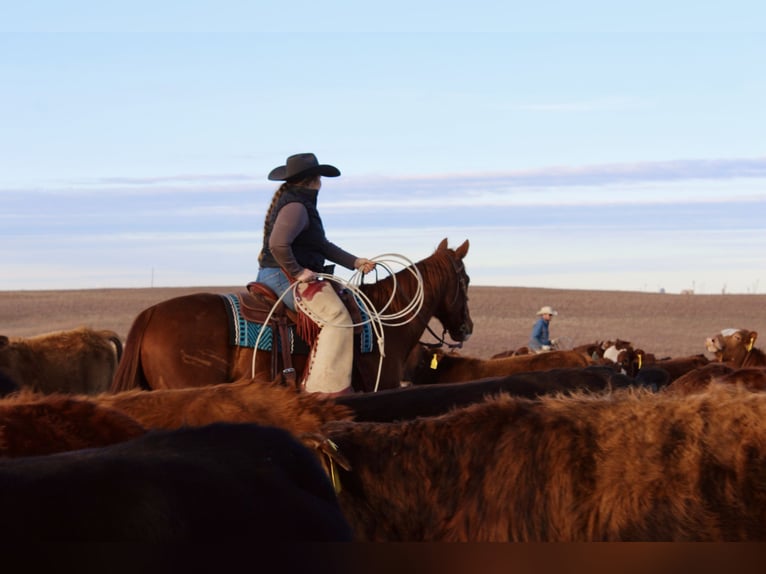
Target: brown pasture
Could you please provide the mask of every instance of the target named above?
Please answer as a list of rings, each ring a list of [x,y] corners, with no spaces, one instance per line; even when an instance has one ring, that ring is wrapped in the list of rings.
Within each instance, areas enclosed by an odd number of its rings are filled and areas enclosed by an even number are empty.
[[[744,328],[762,333],[764,340],[756,340],[756,347],[766,348],[766,294],[684,294],[505,287],[470,286],[469,307],[474,323],[474,333],[460,352],[485,359],[498,352],[525,345],[537,311],[543,305],[551,305],[560,312],[551,322],[551,336],[573,345],[609,339],[622,339],[658,357],[691,355],[705,352],[704,339],[726,328]],[[125,337],[133,320],[140,311],[160,301],[181,295],[199,292],[229,293],[245,289],[244,285],[224,287],[149,288],[25,291],[0,291],[0,333],[9,336],[30,336],[46,332],[83,326],[100,329],[111,329]],[[434,338],[426,332],[421,341],[432,342]],[[432,328],[439,333],[438,324],[432,323]],[[470,275],[470,260],[466,264]]]

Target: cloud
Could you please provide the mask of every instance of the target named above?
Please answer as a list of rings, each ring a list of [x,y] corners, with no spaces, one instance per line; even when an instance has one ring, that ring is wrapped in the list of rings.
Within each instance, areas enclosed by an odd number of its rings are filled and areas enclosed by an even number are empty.
[[[701,159],[649,162],[619,163],[583,166],[553,166],[532,170],[522,170],[473,174],[461,174],[433,175],[399,178],[386,178],[381,181],[380,188],[385,185],[417,187],[421,189],[431,189],[438,186],[449,189],[478,187],[483,188],[550,187],[599,186],[621,183],[633,183],[705,180],[722,180],[738,178],[766,178],[766,157],[759,158]],[[365,187],[372,187],[375,182],[369,182]]]
[[[413,213],[421,216],[458,210],[469,212],[487,208],[622,205],[716,204],[734,202],[763,203],[766,199],[766,157],[756,158],[708,159],[622,163],[580,166],[552,166],[539,169],[484,173],[466,173],[388,177],[350,176],[327,181],[320,195],[321,208],[324,215],[355,213],[357,218],[389,213]],[[171,221],[177,218],[198,218],[202,221],[225,217],[260,221],[277,184],[237,173],[219,174],[189,174],[155,177],[110,177],[75,183],[56,189],[0,189],[4,204],[1,220],[40,222],[59,218],[62,212],[69,212],[76,219],[100,217],[106,221],[130,218]]]
[[[237,182],[256,182],[259,178],[243,174],[181,174],[181,175],[154,177],[108,177],[96,179],[89,182],[92,185],[154,185],[160,183],[192,183],[211,184]]]

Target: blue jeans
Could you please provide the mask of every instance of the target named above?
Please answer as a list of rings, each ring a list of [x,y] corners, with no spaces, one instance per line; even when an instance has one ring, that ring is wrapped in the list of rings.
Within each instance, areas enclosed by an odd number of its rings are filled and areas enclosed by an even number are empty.
[[[290,282],[286,276],[280,268],[260,268],[256,277],[256,281],[267,285],[272,288],[279,298],[290,286]],[[295,310],[294,296],[291,289],[282,300],[285,305],[292,310]]]

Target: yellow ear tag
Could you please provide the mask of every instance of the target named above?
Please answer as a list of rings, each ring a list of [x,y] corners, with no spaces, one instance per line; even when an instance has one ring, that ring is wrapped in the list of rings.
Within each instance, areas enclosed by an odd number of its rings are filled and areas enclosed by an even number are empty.
[[[638,354],[638,369],[640,370],[642,367],[642,354]]]
[[[749,352],[753,349],[755,338],[756,337],[751,337],[746,347],[747,352]]]
[[[342,490],[342,486],[338,475],[335,467],[335,463],[331,456],[327,458],[329,458],[329,462],[331,479],[331,483],[333,487],[336,494],[340,494]]]
[[[430,367],[432,370],[436,370],[438,366],[438,363],[437,354],[434,354],[431,361],[430,366]]]

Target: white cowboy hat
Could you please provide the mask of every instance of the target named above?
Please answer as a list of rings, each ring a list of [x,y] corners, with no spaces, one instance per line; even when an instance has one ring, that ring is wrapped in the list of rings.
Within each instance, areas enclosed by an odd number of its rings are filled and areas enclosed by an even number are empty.
[[[557,311],[553,310],[550,306],[543,306],[536,314],[536,315],[540,315],[549,314],[554,316],[558,314]]]

